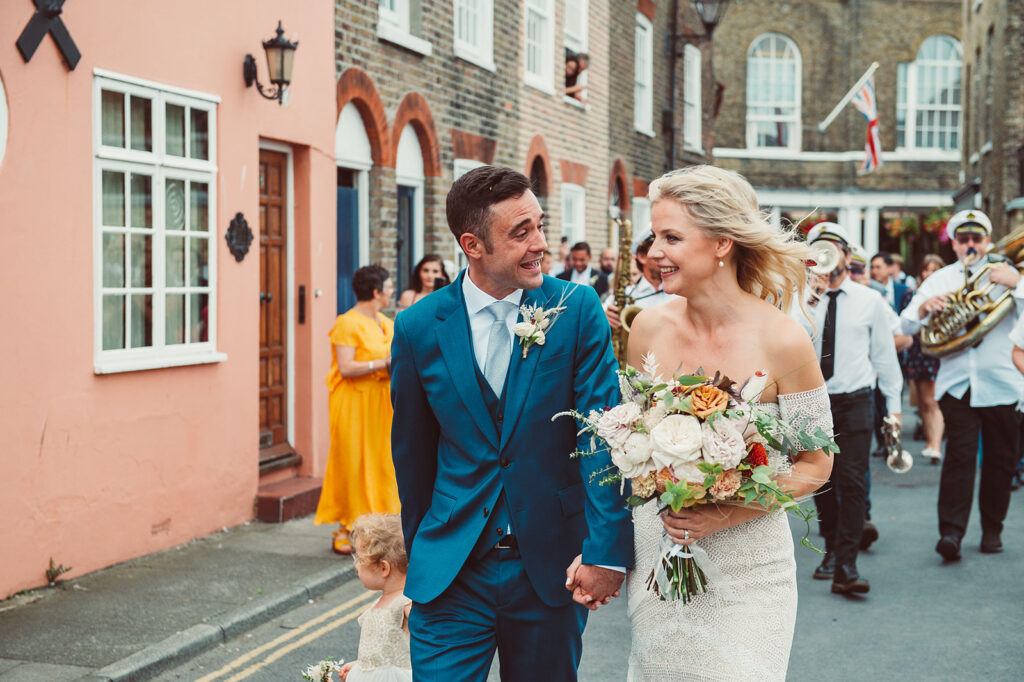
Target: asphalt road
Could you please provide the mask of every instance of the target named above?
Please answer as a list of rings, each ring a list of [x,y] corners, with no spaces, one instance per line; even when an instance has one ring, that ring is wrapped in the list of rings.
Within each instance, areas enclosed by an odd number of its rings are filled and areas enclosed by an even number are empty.
[[[1003,538],[1007,551],[997,555],[979,554],[980,533],[975,506],[961,562],[944,566],[933,549],[937,536],[935,513],[939,468],[917,458],[913,470],[900,476],[890,473],[880,459],[873,459],[873,516],[882,538],[857,561],[861,573],[871,581],[871,592],[862,598],[831,595],[828,582],[810,578],[820,556],[797,546],[799,609],[788,679],[798,681],[895,679],[900,680],[1024,679],[1024,582],[1019,577],[1024,548],[1024,490],[1015,493]],[[351,659],[357,654],[358,630],[355,618],[374,598],[355,580],[312,602],[157,678],[161,680],[250,680],[260,682],[301,680],[300,669],[325,657]],[[599,682],[624,680],[630,640],[625,600],[619,599],[592,616],[585,634],[580,680]],[[543,679],[543,664],[538,662],[538,679]],[[915,454],[922,444],[907,443]],[[795,538],[802,527],[793,523]]]

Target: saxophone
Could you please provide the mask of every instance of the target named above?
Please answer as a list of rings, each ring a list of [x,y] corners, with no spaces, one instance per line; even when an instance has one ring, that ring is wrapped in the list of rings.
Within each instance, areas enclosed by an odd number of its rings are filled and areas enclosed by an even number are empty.
[[[1000,240],[988,255],[988,261],[958,289],[948,294],[946,307],[933,313],[920,335],[923,353],[935,357],[941,357],[964,350],[977,344],[1016,307],[1011,291],[990,281],[988,273],[996,263],[1005,262],[1014,265],[1024,259],[1024,227]]]
[[[625,293],[630,284],[630,267],[632,259],[632,239],[631,220],[611,217],[610,226],[618,225],[619,231],[619,249],[613,293],[614,301],[620,313],[620,319],[624,322],[619,328],[612,330],[613,351],[621,369],[625,369],[629,330],[629,325],[625,318],[627,312],[633,313],[628,322],[631,322],[636,313],[633,309],[633,299]]]

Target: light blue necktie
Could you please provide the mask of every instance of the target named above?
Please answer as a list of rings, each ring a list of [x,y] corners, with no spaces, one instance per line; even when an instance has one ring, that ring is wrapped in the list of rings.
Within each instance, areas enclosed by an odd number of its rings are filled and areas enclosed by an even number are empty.
[[[487,352],[483,369],[485,378],[496,395],[500,397],[504,384],[511,356],[510,345],[510,335],[506,319],[516,305],[506,301],[496,301],[484,308],[493,318],[488,337]]]

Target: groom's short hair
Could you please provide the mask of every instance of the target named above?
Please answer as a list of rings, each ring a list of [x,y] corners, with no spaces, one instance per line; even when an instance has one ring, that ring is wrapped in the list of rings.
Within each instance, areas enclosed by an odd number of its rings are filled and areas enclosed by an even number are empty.
[[[531,189],[531,182],[525,175],[509,168],[493,166],[481,166],[462,175],[452,186],[447,196],[446,205],[446,214],[449,227],[457,242],[464,233],[470,233],[482,240],[488,253],[493,249],[490,231],[491,215],[490,207],[508,199],[518,198]]]

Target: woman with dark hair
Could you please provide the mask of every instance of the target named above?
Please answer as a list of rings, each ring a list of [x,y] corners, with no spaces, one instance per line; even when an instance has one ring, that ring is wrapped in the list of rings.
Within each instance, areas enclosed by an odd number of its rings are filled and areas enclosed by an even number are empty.
[[[330,447],[326,471],[315,519],[316,524],[339,522],[340,528],[334,533],[333,550],[340,554],[352,554],[347,528],[358,516],[373,512],[394,514],[401,511],[391,454],[390,349],[393,334],[393,322],[379,312],[390,304],[394,291],[389,272],[379,265],[370,265],[358,269],[353,276],[352,284],[358,303],[338,317],[329,335],[332,346],[332,367],[326,379],[329,392]]]
[[[935,384],[939,367],[939,359],[924,354],[921,347],[920,334],[914,334],[912,346],[906,351],[905,368],[907,379],[913,383],[923,433],[926,444],[921,454],[930,460],[932,464],[939,464],[942,456],[941,444],[944,428],[944,418],[935,396]],[[918,280],[918,285],[935,272],[945,266],[943,259],[936,254],[927,254],[923,259]],[[913,298],[914,290],[907,289],[900,304],[902,310]]]
[[[411,288],[403,292],[399,299],[397,307],[399,311],[409,307],[434,291],[437,279],[442,279],[445,285],[450,284],[450,279],[445,269],[444,262],[439,254],[428,254],[422,258],[413,271],[411,279]]]

